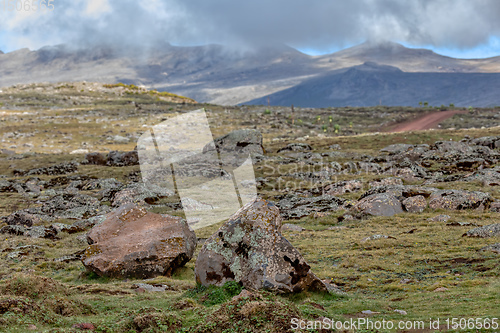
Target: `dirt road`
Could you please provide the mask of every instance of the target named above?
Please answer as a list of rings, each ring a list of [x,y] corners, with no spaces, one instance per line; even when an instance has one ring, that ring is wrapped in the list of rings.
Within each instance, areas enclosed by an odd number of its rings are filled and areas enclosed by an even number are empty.
[[[439,123],[451,117],[456,114],[462,114],[468,112],[461,110],[452,110],[448,111],[439,111],[429,114],[427,114],[419,118],[396,125],[394,128],[387,130],[390,132],[398,132],[411,131],[424,130],[429,129],[436,128]]]

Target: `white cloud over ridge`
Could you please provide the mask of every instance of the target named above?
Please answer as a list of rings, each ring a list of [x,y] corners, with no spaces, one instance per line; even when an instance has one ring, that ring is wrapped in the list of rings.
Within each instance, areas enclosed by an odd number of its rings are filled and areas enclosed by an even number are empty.
[[[216,43],[231,45],[249,45],[273,43],[284,43],[299,48],[327,49],[336,46],[340,47],[368,40],[398,40],[414,46],[429,45],[435,47],[465,49],[481,45],[500,35],[500,0],[423,0],[409,1],[387,0],[362,0],[344,1],[322,0],[262,0],[246,1],[222,0],[55,0],[53,12],[16,12],[0,11],[1,43],[11,50],[23,47],[34,49],[47,45],[65,43],[81,46],[100,44],[134,48],[147,47],[161,41],[181,45]]]

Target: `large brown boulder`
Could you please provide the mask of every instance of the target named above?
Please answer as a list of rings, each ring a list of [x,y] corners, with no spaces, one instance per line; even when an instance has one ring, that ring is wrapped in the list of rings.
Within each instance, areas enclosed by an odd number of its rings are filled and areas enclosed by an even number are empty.
[[[177,268],[182,266],[191,259],[196,247],[197,239],[194,233],[183,219],[176,217],[151,213],[133,204],[129,203],[108,214],[105,220],[91,229],[87,236],[90,245],[85,251],[82,261],[86,268],[101,276],[147,278],[162,275],[169,276]]]
[[[304,290],[311,290],[328,291],[327,286],[311,272],[310,267],[301,255],[281,234],[282,219],[278,207],[272,203],[262,199],[258,198],[238,211],[215,233],[206,241],[196,261],[195,272],[197,282],[205,286],[210,285],[220,286],[229,281],[236,281],[242,284],[246,289],[264,289],[281,292],[298,292]]]

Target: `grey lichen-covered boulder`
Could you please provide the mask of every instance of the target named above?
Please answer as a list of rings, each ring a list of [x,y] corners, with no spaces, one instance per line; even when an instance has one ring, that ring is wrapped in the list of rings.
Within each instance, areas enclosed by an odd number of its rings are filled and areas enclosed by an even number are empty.
[[[408,144],[393,144],[383,148],[379,151],[384,152],[391,154],[397,154],[408,151],[410,149],[414,147],[414,145]]]
[[[209,144],[203,148],[203,152],[213,151],[216,147],[218,152],[223,153],[234,153],[238,154],[242,153],[249,154],[264,154],[263,143],[262,145],[263,139],[262,134],[258,130],[252,129],[239,129],[231,132],[214,140],[214,144]]]
[[[482,137],[470,140],[470,144],[476,145],[490,147],[488,148],[493,149],[500,148],[500,136],[489,136],[485,137]]]
[[[13,213],[6,218],[6,223],[9,225],[22,225],[27,227],[31,227],[34,225],[38,225],[42,223],[42,220],[36,216],[23,211],[18,211]]]
[[[381,186],[373,187],[361,195],[360,200],[371,195],[379,193],[386,193],[395,196],[398,200],[402,201],[406,198],[420,195],[428,198],[435,192],[439,190],[431,187],[426,187],[411,185],[385,185]]]
[[[470,230],[466,233],[461,236],[465,237],[474,237],[483,238],[496,237],[500,236],[500,223],[495,223],[497,224],[492,224],[485,226],[475,228]]]
[[[148,278],[160,275],[170,276],[175,269],[182,266],[191,259],[197,244],[197,239],[194,232],[183,219],[176,217],[151,213],[133,204],[130,203],[120,207],[115,211],[109,214],[103,222],[93,227],[87,235],[87,240],[90,245],[83,254],[82,261],[85,267],[99,275],[118,278],[128,277],[143,278]]]
[[[97,198],[89,195],[77,193],[73,194],[69,193],[64,193],[55,196],[46,201],[40,206],[28,208],[22,211],[47,221],[51,221],[58,218],[75,219],[81,219],[103,214],[109,212],[109,206],[101,204]]]
[[[315,213],[336,211],[342,208],[346,200],[330,195],[325,195],[310,197],[303,197],[291,194],[288,194],[281,199],[277,204],[281,213],[281,216],[286,220],[297,219],[314,214]]]
[[[467,209],[488,209],[493,200],[490,194],[482,192],[476,191],[454,190],[440,190],[435,192],[430,196],[429,207],[434,209],[462,210]]]
[[[55,228],[51,226],[47,227],[43,226],[38,226],[28,227],[21,225],[8,225],[1,228],[0,231],[1,234],[9,234],[28,237],[35,238],[42,238],[55,239],[58,232]]]
[[[347,193],[355,192],[361,190],[363,186],[363,183],[359,180],[348,180],[346,181],[342,181],[327,185],[323,190],[324,193],[328,195],[341,195]]]
[[[392,216],[396,214],[403,213],[403,209],[400,201],[396,197],[391,194],[387,193],[379,193],[377,194],[373,194],[363,198],[354,205],[351,209],[351,211],[355,217],[361,218],[371,216]]]
[[[85,160],[81,163],[84,164],[102,165],[106,165],[107,160],[105,155],[97,152],[93,152],[85,155]]]
[[[117,151],[110,151],[108,154],[107,158],[106,165],[111,166],[129,166],[138,165],[139,161],[138,152],[134,150],[134,151],[123,152]]]
[[[471,175],[470,175],[463,179],[463,180],[468,182],[471,181],[477,181],[481,182],[484,186],[500,186],[500,166],[497,166],[497,167],[489,169],[483,169],[478,171]]]
[[[409,197],[402,201],[402,204],[404,208],[407,212],[414,213],[419,213],[424,211],[427,207],[427,202],[424,196],[420,195],[416,195],[418,196]]]
[[[282,219],[278,207],[272,203],[262,199],[257,198],[239,210],[215,233],[206,241],[197,259],[195,269],[196,281],[204,286],[213,285],[221,286],[228,281],[236,281],[242,284],[246,289],[263,289],[281,292],[298,292],[304,290],[328,291],[328,287],[317,277],[311,272],[310,267],[301,255],[281,234]]]
[[[304,143],[291,143],[286,146],[282,148],[277,151],[278,153],[282,152],[291,151],[311,151],[312,149],[313,148],[309,145]]]
[[[494,252],[498,254],[500,254],[500,243],[496,243],[482,248],[481,251],[489,251]]]

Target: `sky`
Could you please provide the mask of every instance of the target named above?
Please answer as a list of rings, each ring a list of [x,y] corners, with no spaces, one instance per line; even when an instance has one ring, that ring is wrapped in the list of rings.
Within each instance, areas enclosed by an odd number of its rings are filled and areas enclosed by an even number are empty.
[[[199,45],[215,43],[242,49],[250,49],[260,45],[286,44],[311,55],[326,54],[367,41],[395,41],[409,47],[431,49],[440,54],[461,58],[480,58],[500,55],[500,1],[496,0],[312,0],[254,0],[250,1],[232,0],[52,0],[53,11],[4,8],[0,0],[0,50],[8,52],[21,48],[38,49],[47,45],[68,44],[77,47],[87,47],[95,45],[110,45],[125,49],[148,48],[159,42],[169,42],[174,45]]]

